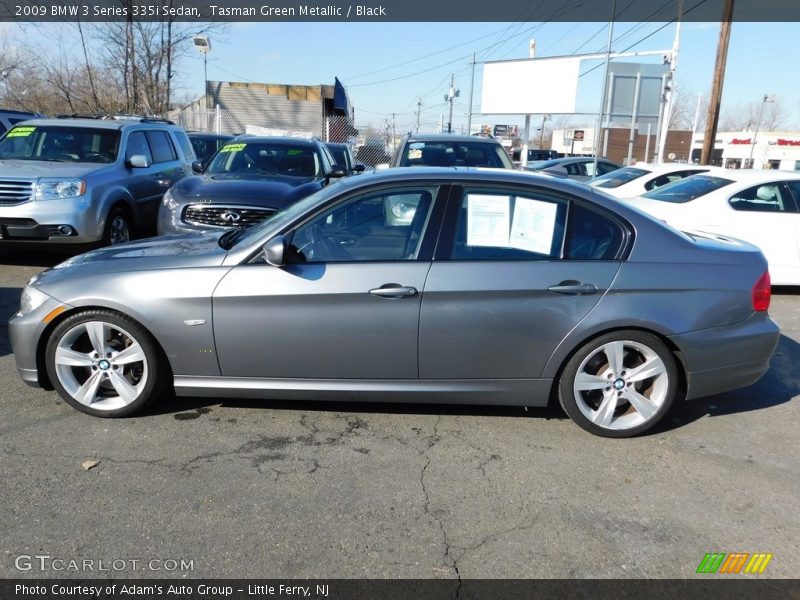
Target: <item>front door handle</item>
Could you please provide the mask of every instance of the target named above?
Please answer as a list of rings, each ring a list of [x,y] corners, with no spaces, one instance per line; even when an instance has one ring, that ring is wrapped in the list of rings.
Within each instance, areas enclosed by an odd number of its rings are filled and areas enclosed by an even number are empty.
[[[380,287],[369,290],[369,293],[373,295],[385,298],[396,298],[409,297],[417,295],[418,291],[416,288],[409,286],[403,286],[399,284],[395,284],[385,284]]]
[[[558,285],[551,286],[547,289],[550,291],[556,293],[568,295],[586,295],[595,294],[597,290],[596,286],[589,284],[584,284],[574,280],[561,281]]]

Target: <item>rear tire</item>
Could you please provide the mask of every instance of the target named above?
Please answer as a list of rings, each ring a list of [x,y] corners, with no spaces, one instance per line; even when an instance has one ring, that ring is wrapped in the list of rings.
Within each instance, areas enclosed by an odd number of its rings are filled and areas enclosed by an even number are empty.
[[[141,411],[161,394],[168,384],[169,368],[156,342],[140,323],[125,315],[111,310],[93,309],[74,314],[63,321],[53,331],[47,343],[45,355],[47,374],[55,389],[67,403],[84,413],[104,417],[125,417]]]
[[[621,330],[601,336],[584,344],[569,360],[559,381],[559,400],[564,410],[576,424],[593,434],[605,437],[620,438],[635,436],[652,428],[666,415],[676,398],[678,386],[678,372],[674,356],[667,346],[655,335],[637,330]]]

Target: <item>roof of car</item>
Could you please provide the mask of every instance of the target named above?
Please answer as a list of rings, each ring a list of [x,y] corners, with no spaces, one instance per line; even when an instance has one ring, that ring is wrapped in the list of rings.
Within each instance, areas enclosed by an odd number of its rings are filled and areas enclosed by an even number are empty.
[[[134,126],[155,126],[176,128],[175,125],[162,120],[132,119],[104,119],[82,118],[49,118],[47,119],[37,119],[33,122],[36,127],[54,126],[65,127],[100,129],[119,130],[123,128]]]
[[[345,143],[326,142],[325,145],[326,147],[336,149],[345,148],[349,147],[349,145]]]
[[[500,145],[496,139],[483,137],[457,134],[409,134],[408,142],[449,142],[472,143],[481,143],[495,145]]]
[[[621,168],[643,169],[655,173],[669,172],[685,170],[693,170],[708,169],[711,167],[696,164],[684,163],[654,163],[638,162],[632,165],[625,165]]]
[[[231,134],[221,134],[206,132],[191,131],[186,134],[191,138],[217,139],[225,139],[223,140],[233,139],[235,136]]]

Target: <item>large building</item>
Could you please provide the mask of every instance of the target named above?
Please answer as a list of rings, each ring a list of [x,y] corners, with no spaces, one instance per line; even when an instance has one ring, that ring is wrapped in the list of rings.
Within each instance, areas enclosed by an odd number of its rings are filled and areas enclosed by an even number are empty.
[[[595,128],[578,128],[567,130],[561,129],[552,131],[551,149],[568,156],[572,155],[589,156],[593,155],[595,138]],[[606,130],[608,136],[600,135],[598,154],[616,163],[627,164],[630,135],[630,127],[613,127]],[[670,130],[667,135],[664,156],[664,161],[688,162],[690,158],[692,132],[688,130]],[[649,135],[634,133],[631,164],[642,161],[652,162],[657,151],[657,138],[654,127]]]
[[[210,131],[233,134],[288,135],[300,137],[318,137],[327,141],[343,142],[353,135],[352,118],[353,112],[345,90],[337,78],[334,85],[299,85],[241,82],[207,81],[206,94],[188,105],[172,113],[171,118],[188,130]]]
[[[800,132],[757,132],[749,131],[745,132],[717,132],[712,159],[713,164],[733,168],[800,170]],[[691,161],[699,161],[705,136],[701,133],[692,139]]]

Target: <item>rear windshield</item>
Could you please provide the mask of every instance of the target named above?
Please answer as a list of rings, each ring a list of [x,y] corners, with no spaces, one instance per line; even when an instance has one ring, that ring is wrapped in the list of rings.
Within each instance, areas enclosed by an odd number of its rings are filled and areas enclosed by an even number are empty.
[[[728,179],[703,174],[705,175],[697,175],[678,180],[655,189],[644,194],[641,197],[674,203],[685,203],[721,188],[733,182]]]
[[[232,141],[223,146],[214,156],[206,170],[210,174],[218,174],[229,173],[247,175],[269,176],[276,175],[313,178],[321,174],[320,160],[313,146],[309,145],[282,144],[267,142],[242,142]]]
[[[642,168],[625,167],[627,168],[618,169],[592,179],[589,185],[601,188],[615,188],[632,181],[651,172]]]
[[[563,164],[560,160],[541,160],[528,164],[529,168],[533,170],[539,170],[549,168],[555,166],[559,166]]]
[[[24,125],[12,127],[0,141],[0,159],[9,159],[64,162],[109,163],[116,161],[119,144],[120,134],[118,130],[85,128],[81,127]]]
[[[506,168],[514,168],[505,150],[498,144],[487,143],[483,142],[438,141],[436,142],[412,142],[407,146],[401,159],[400,166],[460,166]]]

